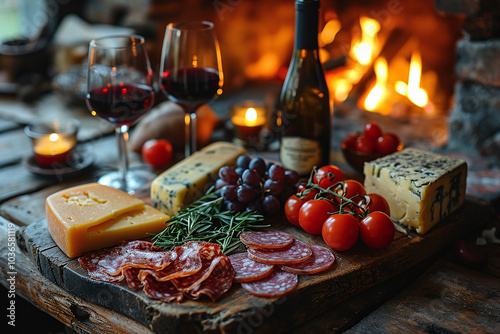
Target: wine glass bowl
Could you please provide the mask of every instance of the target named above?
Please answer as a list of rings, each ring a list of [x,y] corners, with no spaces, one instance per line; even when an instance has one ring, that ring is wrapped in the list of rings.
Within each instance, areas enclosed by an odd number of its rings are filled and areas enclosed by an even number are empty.
[[[215,37],[213,23],[206,21],[188,21],[176,23],[170,23],[166,29],[162,51],[160,70],[160,86],[170,100],[180,105],[186,113],[185,122],[185,155],[188,156],[196,151],[196,110],[222,93],[223,76],[219,46]]]
[[[89,48],[89,56],[86,103],[92,115],[102,118],[115,126],[121,164],[121,172],[108,173],[99,179],[99,183],[131,192],[146,184],[156,176],[153,172],[141,171],[129,171],[127,144],[129,127],[151,109],[154,103],[153,75],[145,46],[145,39],[141,36],[134,35],[130,36],[112,36],[91,40]]]

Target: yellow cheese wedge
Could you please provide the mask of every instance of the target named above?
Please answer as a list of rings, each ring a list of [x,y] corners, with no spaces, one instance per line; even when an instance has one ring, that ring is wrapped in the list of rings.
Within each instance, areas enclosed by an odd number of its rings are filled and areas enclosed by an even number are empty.
[[[46,201],[46,213],[48,230],[55,243],[61,248],[64,253],[70,257],[76,257],[87,251],[111,246],[125,239],[137,239],[145,237],[146,232],[154,233],[160,231],[168,217],[152,208],[147,208],[141,200],[122,191],[95,183],[64,189],[49,196]]]
[[[151,186],[151,197],[154,207],[169,215],[174,216],[182,209],[197,199],[201,197],[216,180],[219,169],[224,166],[234,164],[238,156],[247,153],[244,148],[228,142],[216,142],[199,151],[175,165],[157,177],[153,182]]]

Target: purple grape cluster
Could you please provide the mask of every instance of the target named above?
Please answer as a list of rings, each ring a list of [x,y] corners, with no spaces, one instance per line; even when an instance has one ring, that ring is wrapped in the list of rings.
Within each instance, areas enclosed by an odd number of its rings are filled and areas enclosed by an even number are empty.
[[[215,184],[216,193],[223,198],[223,209],[236,212],[249,211],[255,211],[262,214],[273,215],[279,213],[287,199],[292,195],[296,193],[297,185],[300,180],[299,174],[293,170],[288,170],[281,166],[270,162],[266,163],[264,159],[257,157],[252,158],[247,155],[242,155],[238,157],[235,168],[231,166],[225,166],[220,169],[218,174],[219,178]]]

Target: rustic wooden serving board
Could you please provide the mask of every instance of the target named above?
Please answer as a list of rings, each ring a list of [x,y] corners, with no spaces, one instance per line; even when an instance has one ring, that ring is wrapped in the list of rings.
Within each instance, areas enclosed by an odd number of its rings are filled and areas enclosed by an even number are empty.
[[[281,298],[261,298],[250,295],[241,288],[239,283],[234,283],[232,288],[216,303],[206,299],[199,301],[187,301],[180,303],[164,303],[150,299],[141,291],[133,291],[125,285],[118,285],[91,280],[76,259],[69,259],[52,240],[47,229],[45,220],[38,221],[18,230],[18,243],[44,276],[74,295],[128,316],[158,333],[185,332],[222,332],[253,333],[282,332],[295,327],[331,308],[342,300],[383,282],[405,271],[440,251],[457,238],[478,227],[486,210],[482,203],[469,197],[463,207],[422,237],[410,231],[407,235],[396,231],[395,240],[385,250],[372,250],[359,243],[349,251],[335,252],[336,262],[328,271],[314,275],[299,275],[299,285],[295,291]],[[306,243],[325,245],[320,237],[309,235],[286,222],[282,222],[272,227],[287,232]]]

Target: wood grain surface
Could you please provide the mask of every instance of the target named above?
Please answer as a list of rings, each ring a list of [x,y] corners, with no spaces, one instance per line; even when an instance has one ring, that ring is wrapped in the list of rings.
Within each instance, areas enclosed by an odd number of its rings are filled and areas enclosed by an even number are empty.
[[[126,286],[106,283],[91,280],[77,261],[67,258],[53,242],[47,231],[44,219],[22,228],[18,232],[21,247],[45,277],[72,294],[98,305],[107,307],[129,317],[156,332],[180,331],[188,325],[203,331],[240,332],[251,329],[252,332],[265,333],[272,331],[280,332],[294,328],[330,309],[343,300],[369,288],[389,280],[436,254],[458,237],[477,227],[472,222],[486,212],[481,203],[469,198],[463,207],[424,236],[420,236],[411,232],[407,235],[398,232],[392,244],[386,250],[371,250],[360,244],[348,251],[336,254],[337,260],[333,267],[325,273],[314,275],[304,275],[299,277],[299,285],[296,291],[279,299],[258,298],[248,294],[236,283],[226,295],[215,303],[208,300],[166,304],[149,299],[141,292],[134,292]],[[324,244],[319,237],[306,234],[289,224],[281,223],[274,227],[282,230],[309,244]]]

